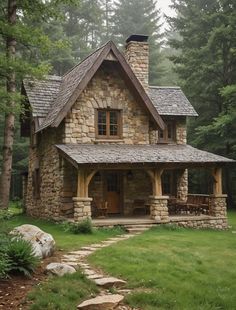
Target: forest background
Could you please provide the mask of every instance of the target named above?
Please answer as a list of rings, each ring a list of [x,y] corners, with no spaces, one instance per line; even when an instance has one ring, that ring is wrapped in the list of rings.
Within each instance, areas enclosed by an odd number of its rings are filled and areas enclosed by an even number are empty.
[[[231,158],[236,159],[236,2],[232,0],[172,0],[172,7],[175,12],[175,17],[165,17],[169,25],[167,30],[162,24],[162,13],[158,8],[158,1],[150,0],[83,0],[59,1],[55,0],[43,1],[16,0],[19,10],[17,11],[18,25],[16,35],[21,43],[16,46],[16,54],[17,64],[15,64],[17,93],[20,93],[22,79],[28,74],[41,77],[45,73],[49,74],[62,75],[92,51],[110,39],[117,43],[120,49],[124,48],[125,41],[130,34],[144,34],[149,35],[150,50],[150,72],[149,81],[150,85],[180,86],[199,114],[199,118],[191,118],[188,122],[188,140],[191,145]],[[13,149],[13,165],[11,187],[11,199],[21,198],[21,174],[27,170],[28,148],[28,139],[20,137],[19,117],[22,112],[16,104],[13,112],[16,118],[15,123],[15,135]],[[5,60],[5,44],[7,33],[7,26],[6,9],[8,1],[3,0],[0,4],[0,147],[2,150],[4,131],[4,120],[9,111],[8,99],[5,89],[5,73],[11,69]],[[236,206],[236,168],[225,168],[224,173],[224,189],[228,194],[228,201],[231,207]],[[190,173],[190,186],[191,192],[206,193],[208,188],[204,172],[196,171]],[[0,150],[0,168],[3,154]]]

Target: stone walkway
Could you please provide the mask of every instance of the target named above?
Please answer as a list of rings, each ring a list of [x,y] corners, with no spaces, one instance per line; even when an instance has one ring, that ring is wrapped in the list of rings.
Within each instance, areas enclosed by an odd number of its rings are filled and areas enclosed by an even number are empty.
[[[78,305],[78,309],[89,310],[106,310],[110,309],[123,310],[139,310],[120,303],[124,300],[124,295],[129,294],[131,290],[121,288],[126,284],[126,281],[114,277],[108,276],[101,272],[96,270],[88,263],[87,258],[89,255],[102,248],[104,248],[121,241],[126,240],[139,234],[139,231],[134,234],[126,234],[111,238],[100,243],[94,244],[84,247],[77,251],[72,251],[67,254],[63,255],[62,262],[75,268],[76,269],[80,269],[88,279],[95,282],[100,289],[100,293],[97,297],[87,300]],[[115,289],[116,294],[111,294],[111,288]]]

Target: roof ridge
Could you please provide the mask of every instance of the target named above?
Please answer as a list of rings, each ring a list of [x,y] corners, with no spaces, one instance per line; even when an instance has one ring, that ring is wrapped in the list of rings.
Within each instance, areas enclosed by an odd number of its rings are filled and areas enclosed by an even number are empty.
[[[181,89],[181,87],[179,86],[159,86],[149,85],[149,88],[164,89]]]
[[[78,66],[82,64],[85,60],[92,56],[93,54],[97,52],[101,49],[105,47],[107,44],[111,42],[111,40],[108,41],[98,48],[94,50],[89,54],[82,60],[67,71],[62,77],[63,78],[65,78],[67,75],[68,74],[72,71]]]

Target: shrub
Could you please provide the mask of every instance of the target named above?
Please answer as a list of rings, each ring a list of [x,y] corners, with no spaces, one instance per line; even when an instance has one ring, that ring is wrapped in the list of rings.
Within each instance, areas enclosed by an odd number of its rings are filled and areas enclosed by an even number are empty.
[[[71,233],[78,234],[91,234],[93,232],[91,220],[87,218],[87,219],[82,221],[78,223],[72,223],[66,222],[62,224],[63,229],[66,231],[73,232]]]
[[[14,215],[8,210],[0,210],[0,221],[4,220],[8,220],[12,218]]]
[[[7,255],[1,252],[0,253],[0,279],[6,278],[7,277],[10,270],[10,265],[11,267],[10,261]]]
[[[27,276],[30,276],[37,266],[39,262],[38,258],[34,256],[34,254],[32,246],[29,242],[24,240],[20,238],[12,238],[7,248],[7,249],[6,253],[9,259],[10,263],[10,272],[17,272],[22,273]]]

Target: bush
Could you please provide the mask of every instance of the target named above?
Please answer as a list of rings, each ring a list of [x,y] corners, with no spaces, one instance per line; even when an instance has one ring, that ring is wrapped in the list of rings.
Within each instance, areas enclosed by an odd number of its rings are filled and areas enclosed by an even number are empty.
[[[62,224],[63,229],[66,231],[73,232],[71,233],[78,234],[91,234],[93,232],[91,220],[90,219],[86,219],[81,222],[77,223],[72,223],[66,222]]]
[[[10,261],[7,255],[1,252],[0,253],[0,279],[6,278],[7,277],[10,270]]]
[[[39,262],[38,258],[34,256],[34,254],[32,246],[29,242],[24,240],[20,238],[16,238],[11,239],[6,252],[10,262],[10,272],[17,272],[22,273],[27,276],[30,276],[37,266]]]
[[[0,221],[12,219],[11,218],[15,215],[13,214],[8,210],[0,210]]]

